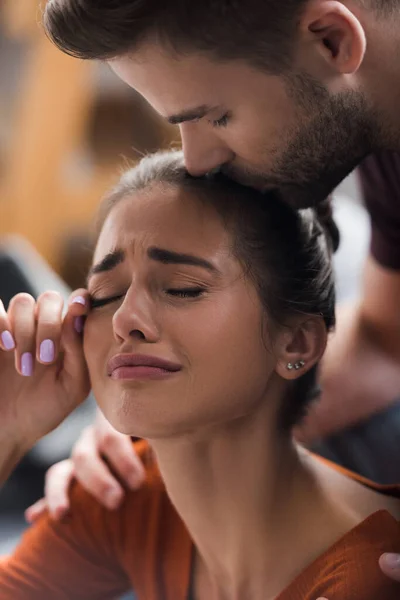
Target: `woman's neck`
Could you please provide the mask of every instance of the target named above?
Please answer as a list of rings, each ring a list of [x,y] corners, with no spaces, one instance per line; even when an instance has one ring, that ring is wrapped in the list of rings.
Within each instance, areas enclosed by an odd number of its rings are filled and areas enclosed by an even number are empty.
[[[262,406],[256,413],[202,434],[152,442],[168,493],[176,509],[185,523],[201,557],[200,561],[212,589],[212,599],[253,599],[273,597],[281,591],[299,571],[325,548],[319,546],[318,516],[327,509],[327,502],[306,465],[288,436],[271,432],[271,414]],[[330,515],[324,514],[325,525]]]

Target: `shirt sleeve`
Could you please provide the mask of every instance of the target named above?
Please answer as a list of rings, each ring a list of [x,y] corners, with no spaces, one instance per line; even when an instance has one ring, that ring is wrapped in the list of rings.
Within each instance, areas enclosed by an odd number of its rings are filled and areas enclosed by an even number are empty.
[[[28,530],[14,553],[0,561],[0,600],[70,600],[108,600],[118,597],[130,588],[130,583],[120,564],[117,537],[119,528],[117,523],[118,513],[108,511],[87,494],[80,485],[75,484],[71,492],[71,508],[70,515],[65,522],[55,522],[46,515]]]
[[[370,155],[360,166],[358,170],[361,182],[361,186],[366,206],[371,216],[371,252],[375,260],[384,267],[400,271],[400,154],[387,151]]]

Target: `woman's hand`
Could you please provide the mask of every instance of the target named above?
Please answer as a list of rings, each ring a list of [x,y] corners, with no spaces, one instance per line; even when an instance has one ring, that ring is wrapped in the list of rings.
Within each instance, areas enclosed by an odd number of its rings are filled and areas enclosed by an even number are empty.
[[[42,437],[58,426],[70,412],[86,398],[90,388],[89,378],[83,352],[82,338],[83,320],[88,308],[88,296],[86,291],[80,290],[71,296],[66,317],[62,318],[63,300],[57,292],[47,292],[41,295],[36,302],[29,294],[19,294],[12,299],[7,314],[0,300],[0,377],[1,385],[0,408],[0,458],[4,468],[6,456],[12,452],[20,458],[28,450]]]
[[[111,510],[118,508],[123,499],[124,493],[123,483],[132,489],[137,489],[143,483],[145,474],[143,465],[137,456],[130,437],[117,432],[108,422],[99,410],[94,424],[83,431],[73,450],[71,459],[66,460],[56,464],[49,469],[46,475],[45,490],[45,496],[26,510],[25,516],[28,522],[34,522],[44,511],[48,510],[51,516],[56,519],[62,519],[70,509],[68,494],[70,482],[74,478],[102,504]],[[119,481],[109,468],[117,474]]]

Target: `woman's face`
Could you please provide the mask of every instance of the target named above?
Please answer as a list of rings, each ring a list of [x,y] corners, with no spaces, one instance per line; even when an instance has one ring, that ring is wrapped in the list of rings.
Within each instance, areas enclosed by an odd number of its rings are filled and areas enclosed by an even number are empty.
[[[250,413],[264,397],[276,361],[268,349],[263,332],[266,320],[256,290],[231,252],[231,236],[214,210],[197,199],[193,192],[175,187],[157,184],[122,200],[114,207],[105,222],[96,249],[88,286],[95,303],[86,323],[84,345],[95,397],[106,417],[116,429],[124,433],[149,438],[179,435],[232,420]],[[97,306],[97,300],[110,299],[103,306]]]

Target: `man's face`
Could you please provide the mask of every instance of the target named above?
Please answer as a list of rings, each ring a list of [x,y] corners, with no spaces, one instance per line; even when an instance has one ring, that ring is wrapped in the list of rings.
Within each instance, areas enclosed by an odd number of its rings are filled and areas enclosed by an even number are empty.
[[[187,168],[192,175],[200,175],[220,167],[229,175],[243,183],[263,189],[277,186],[288,200],[297,206],[314,204],[326,197],[332,190],[372,148],[371,130],[373,119],[360,92],[346,91],[333,95],[306,75],[273,76],[244,62],[235,60],[221,62],[200,54],[173,55],[158,45],[148,43],[131,55],[112,60],[111,66],[118,76],[141,94],[161,116],[173,123],[179,124]]]

